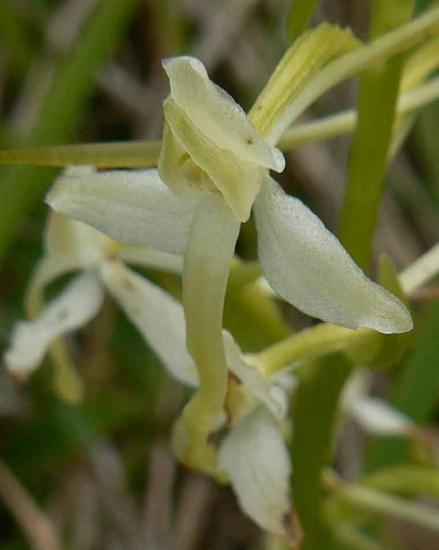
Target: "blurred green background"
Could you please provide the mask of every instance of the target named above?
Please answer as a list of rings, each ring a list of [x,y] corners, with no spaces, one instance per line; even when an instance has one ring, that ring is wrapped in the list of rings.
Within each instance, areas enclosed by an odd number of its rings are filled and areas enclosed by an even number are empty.
[[[169,431],[187,395],[166,373],[135,331],[109,299],[100,315],[86,329],[68,341],[87,390],[82,404],[68,404],[53,392],[51,361],[46,361],[25,387],[17,387],[2,369],[0,380],[0,550],[29,548],[26,522],[39,520],[41,529],[47,529],[45,549],[52,549],[45,518],[31,516],[37,509],[26,500],[31,494],[63,536],[63,547],[83,550],[120,548],[233,549],[262,547],[262,535],[240,512],[231,492],[177,466],[169,449]],[[159,139],[162,125],[161,103],[167,94],[167,82],[161,66],[161,58],[186,53],[197,56],[204,62],[212,78],[248,109],[288,45],[292,27],[288,28],[288,0],[0,0],[0,148],[25,145]],[[419,114],[409,139],[390,167],[374,248],[374,257],[387,252],[400,270],[439,240],[439,104],[433,104]],[[23,295],[40,252],[47,209],[42,199],[56,172],[41,167],[13,167],[0,169],[0,348],[5,349],[14,322],[24,316]],[[376,388],[418,422],[435,425],[439,382],[439,295],[437,285],[414,297],[418,320],[411,353],[393,372],[378,374]],[[347,171],[350,136],[299,148],[288,155],[288,167],[281,179],[285,188],[306,201],[333,231],[337,229]],[[314,21],[326,20],[351,27],[362,39],[368,37],[370,2],[326,0],[318,7]],[[258,328],[236,323],[236,311],[245,312],[246,305],[230,292],[226,319],[248,351],[255,351],[287,334],[283,324],[261,338]],[[371,468],[406,461],[409,450],[403,441],[374,441],[359,450]],[[320,100],[305,117],[309,120],[353,106],[357,95],[356,82],[347,82]],[[433,548],[437,542],[410,528],[399,539],[400,548]],[[246,261],[255,259],[254,231],[251,222],[244,228],[238,251]],[[354,436],[341,451],[340,469],[349,476],[355,467],[349,457],[359,449]],[[148,276],[176,294],[181,283],[173,276],[149,272]],[[298,329],[310,321],[288,309],[286,318]],[[428,2],[418,2],[417,10],[423,10]],[[60,287],[52,284],[49,295]]]

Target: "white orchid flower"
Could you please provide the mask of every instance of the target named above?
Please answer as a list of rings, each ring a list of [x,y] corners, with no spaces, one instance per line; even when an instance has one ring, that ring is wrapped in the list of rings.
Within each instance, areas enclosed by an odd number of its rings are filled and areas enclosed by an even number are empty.
[[[397,298],[367,278],[338,241],[300,200],[287,195],[269,175],[269,168],[279,172],[284,169],[284,157],[271,143],[272,137],[264,137],[238,104],[223,90],[211,82],[202,62],[190,57],[180,57],[165,61],[164,66],[170,81],[171,93],[164,106],[165,119],[164,142],[159,163],[159,173],[150,170],[101,172],[90,175],[62,175],[46,200],[56,210],[91,225],[124,243],[149,246],[168,252],[184,253],[183,298],[186,320],[188,349],[195,362],[200,380],[199,391],[185,409],[182,422],[176,431],[176,444],[179,455],[184,461],[207,470],[215,468],[214,455],[207,445],[208,436],[222,412],[227,391],[227,367],[222,335],[222,316],[227,281],[241,222],[248,220],[253,204],[258,235],[258,250],[263,272],[270,285],[286,300],[309,315],[351,328],[369,327],[385,333],[405,332],[413,328],[410,314]],[[253,120],[258,121],[264,108],[264,99]]]
[[[26,379],[43,359],[51,344],[58,337],[83,326],[95,316],[101,307],[105,290],[111,295],[173,376],[181,382],[192,385],[196,383],[197,375],[185,346],[184,316],[180,304],[160,288],[126,267],[125,262],[178,273],[182,271],[182,258],[176,255],[147,249],[123,246],[90,227],[53,212],[49,220],[45,245],[45,255],[39,263],[30,286],[27,303],[27,308],[34,318],[28,321],[19,322],[13,331],[11,344],[4,357],[8,369],[17,378]],[[36,311],[40,308],[44,287],[57,277],[73,271],[80,271],[59,295],[52,300],[35,316]],[[73,175],[78,171],[70,169],[68,173]]]
[[[410,418],[382,399],[370,396],[369,392],[372,381],[371,372],[365,369],[357,369],[351,376],[343,391],[341,401],[341,405],[343,413],[351,418],[368,433],[375,435],[408,435],[416,429]]]

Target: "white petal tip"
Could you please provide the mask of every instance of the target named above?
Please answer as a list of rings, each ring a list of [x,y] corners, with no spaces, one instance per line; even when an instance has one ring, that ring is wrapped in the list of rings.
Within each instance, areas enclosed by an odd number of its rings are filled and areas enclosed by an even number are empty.
[[[413,329],[413,321],[410,312],[400,300],[390,293],[381,288],[381,299],[377,300],[377,306],[375,316],[374,314],[373,307],[368,320],[364,322],[363,326],[374,329],[384,334],[393,334],[409,332]]]
[[[273,164],[271,167],[275,172],[280,173],[284,171],[286,164],[285,158],[283,154],[279,149],[275,148],[273,148]]]
[[[291,304],[310,316],[353,329],[368,327],[386,334],[407,332],[414,326],[407,308],[392,294],[366,277],[333,234],[328,231],[320,220],[299,200],[287,195],[274,180],[270,179],[262,188],[255,202],[256,225],[258,232],[258,252],[264,275],[276,292]]]
[[[261,407],[250,414],[227,434],[221,446],[219,456],[220,464],[230,477],[234,489],[237,494],[241,506],[245,513],[264,529],[271,533],[281,536],[286,536],[285,518],[289,518],[291,511],[290,481],[291,467],[290,458],[283,440],[276,424],[267,409]]]

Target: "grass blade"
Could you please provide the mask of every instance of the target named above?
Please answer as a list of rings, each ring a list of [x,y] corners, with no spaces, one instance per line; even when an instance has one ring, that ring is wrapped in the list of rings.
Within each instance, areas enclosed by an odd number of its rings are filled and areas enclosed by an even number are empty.
[[[319,0],[292,0],[289,8],[287,24],[287,33],[289,41],[293,41],[306,30],[308,26],[313,14],[319,3]]]
[[[63,61],[56,72],[51,88],[48,92],[39,117],[30,133],[28,144],[46,144],[57,143],[71,139],[89,98],[95,87],[95,77],[97,72],[111,56],[125,32],[128,24],[140,0],[108,0],[99,4],[73,51]],[[24,219],[36,202],[41,199],[53,175],[53,171],[37,170],[33,167],[19,166],[8,171],[0,183],[0,257],[4,255],[8,246]]]
[[[403,57],[399,54],[363,76],[360,89],[358,116],[358,122],[352,145],[347,185],[340,221],[340,238],[358,264],[366,271],[370,268],[374,235],[381,201],[388,153],[390,147],[403,62]],[[405,23],[411,18],[415,2],[411,0],[376,0],[373,5],[371,32],[372,39]]]

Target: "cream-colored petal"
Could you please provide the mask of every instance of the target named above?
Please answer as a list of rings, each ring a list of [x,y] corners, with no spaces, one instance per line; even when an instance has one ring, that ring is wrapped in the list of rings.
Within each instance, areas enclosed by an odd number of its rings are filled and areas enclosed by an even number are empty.
[[[108,248],[112,241],[102,233],[87,225],[73,220],[52,210],[49,214],[45,234],[45,256],[39,261],[33,274],[26,295],[26,309],[28,316],[33,317],[37,314],[42,305],[44,288],[57,278],[72,271],[91,269],[97,266],[102,258],[103,251]],[[69,173],[94,173],[89,169],[85,171],[68,169]]]
[[[266,174],[266,169],[251,163],[241,160],[229,151],[223,150],[201,133],[186,114],[170,97],[164,104],[164,114],[168,124],[181,147],[187,152],[194,163],[206,173],[221,193],[239,221],[243,222],[248,220],[253,203]],[[197,182],[199,177],[195,176]]]
[[[177,379],[185,384],[196,385],[197,381],[197,374],[185,345],[185,324],[182,306],[166,292],[143,277],[133,272],[120,263],[114,261],[104,263],[101,273],[103,281],[107,289],[139,331],[144,339],[156,353],[170,373]]]
[[[230,152],[241,160],[259,165],[279,172],[283,171],[285,163],[284,157],[280,151],[266,142],[257,131],[243,110],[230,95],[211,81],[204,66],[198,59],[187,56],[166,59],[163,64],[170,81],[171,95],[174,101],[197,128],[200,133],[204,135],[219,148]]]
[[[406,307],[393,295],[366,277],[333,234],[328,231],[320,220],[299,200],[287,195],[274,180],[270,179],[264,186],[255,203],[259,258],[266,278],[273,288],[286,300],[308,315],[333,323],[355,329],[362,326],[372,328],[384,333],[396,333],[409,331],[412,327],[412,320]]]
[[[150,246],[167,252],[180,253],[184,250],[194,211],[197,205],[196,200],[186,200],[176,197],[160,179],[156,170],[117,170],[86,175],[61,175],[47,197],[47,202],[55,210],[94,227],[122,243],[141,246]]]
[[[103,297],[102,287],[94,274],[86,273],[77,276],[67,287],[60,296],[51,301],[48,305],[34,321],[28,322],[18,322],[12,335],[11,345],[4,355],[4,359],[7,367],[16,377],[24,379],[38,366],[52,342],[61,335],[74,330],[84,325],[94,317],[102,305]]]
[[[285,417],[287,406],[284,392],[281,387],[273,389],[268,381],[255,366],[248,364],[245,360],[238,345],[234,340],[231,334],[224,330],[224,341],[227,361],[229,369],[241,382],[243,391],[250,393],[255,399],[266,406],[274,416],[280,420]]]
[[[74,263],[80,268],[86,269],[95,267],[100,262],[103,252],[111,246],[112,240],[102,233],[84,223],[79,222],[56,212],[50,209],[45,236],[45,245],[46,255],[55,258],[62,259],[67,263]],[[67,173],[74,174],[74,178],[76,173],[70,169]],[[90,172],[87,175],[94,173]]]
[[[164,252],[152,248],[142,247],[123,247],[120,251],[118,255],[125,263],[177,274],[182,273],[183,267],[183,258],[181,255]]]
[[[230,430],[222,442],[219,453],[220,465],[229,476],[243,511],[265,530],[276,535],[284,535],[291,508],[290,484],[291,466],[289,455],[279,430],[273,418],[267,409],[261,406]]]
[[[369,433],[377,435],[407,435],[414,425],[408,417],[381,399],[372,397],[363,396],[351,402],[348,411],[353,418]]]
[[[162,145],[158,162],[158,171],[163,182],[179,196],[190,200],[194,193],[215,191],[215,187],[205,172],[198,166],[194,162],[186,151],[181,145],[174,135],[165,118],[164,125]]]
[[[25,307],[27,315],[31,318],[35,317],[38,313],[43,305],[44,299],[43,295],[45,287],[57,278],[70,272],[80,269],[75,258],[52,256],[45,256],[39,261],[33,274],[25,296]]]
[[[341,405],[345,414],[352,417],[367,431],[373,434],[380,435],[388,435],[407,434],[413,426],[412,421],[405,415],[381,399],[369,396],[368,393],[373,382],[372,371],[364,369],[355,369],[349,379],[343,391]]]

